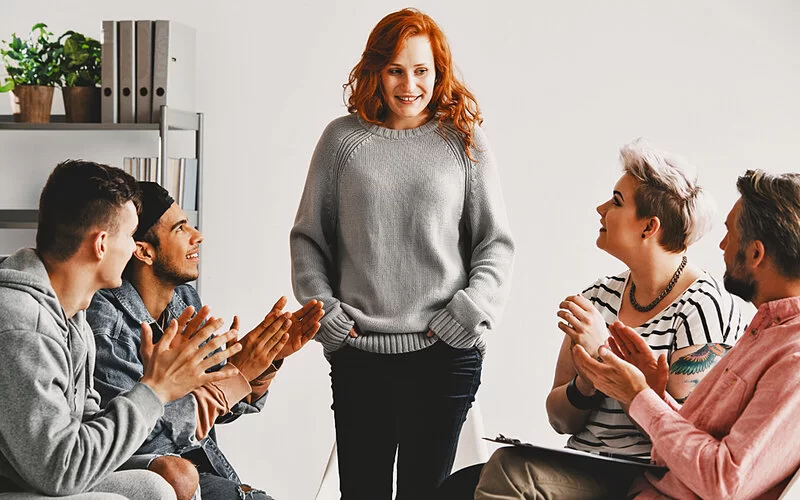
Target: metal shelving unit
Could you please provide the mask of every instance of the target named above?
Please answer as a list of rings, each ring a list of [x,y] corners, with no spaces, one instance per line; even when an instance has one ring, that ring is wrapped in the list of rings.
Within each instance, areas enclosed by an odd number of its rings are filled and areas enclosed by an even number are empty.
[[[186,212],[190,222],[197,227],[202,226],[202,208],[203,158],[203,114],[183,111],[162,106],[161,111],[161,121],[157,123],[66,123],[63,115],[52,115],[50,123],[14,123],[12,115],[0,115],[0,131],[16,130],[23,131],[119,131],[117,132],[151,130],[159,133],[159,161],[162,166],[168,157],[169,131],[195,131],[195,155],[197,162],[196,210]],[[24,209],[0,209],[0,229],[35,229],[38,221],[38,210]],[[161,168],[161,184],[166,185],[166,168]]]

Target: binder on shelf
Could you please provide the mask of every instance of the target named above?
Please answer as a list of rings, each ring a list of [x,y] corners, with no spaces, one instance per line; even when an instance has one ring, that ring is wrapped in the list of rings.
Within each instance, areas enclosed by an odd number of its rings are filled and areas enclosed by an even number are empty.
[[[170,193],[181,208],[186,211],[192,211],[197,210],[197,158],[169,158],[167,162],[166,179],[166,185],[163,186]]]
[[[116,21],[106,21],[102,22],[103,30],[103,43],[101,49],[101,83],[102,87],[101,108],[101,119],[102,123],[118,123],[118,117],[118,48],[117,44],[118,38]]]
[[[148,157],[140,158],[141,165],[140,170],[143,170],[144,174],[140,173],[140,180],[159,183],[161,182],[160,167],[159,162],[157,157],[152,158]]]
[[[122,168],[124,172],[135,178],[133,179],[138,179],[138,167],[134,167],[135,158],[129,157],[123,157],[123,166]]]
[[[166,168],[166,176],[164,188],[166,189],[178,204],[181,207],[183,203],[183,172],[181,168],[181,158],[168,158]]]
[[[157,157],[125,157],[123,160],[123,170],[132,176],[138,181],[160,182],[161,170]]]
[[[153,21],[136,21],[135,25],[136,31],[136,66],[135,70],[136,80],[136,123],[151,123],[152,103],[152,80],[153,58]]]
[[[182,170],[183,172],[182,180],[183,192],[183,202],[181,206],[185,211],[193,211],[197,210],[198,167],[198,160],[195,158],[181,158],[183,166]]]
[[[195,111],[195,79],[196,57],[195,49],[196,37],[196,31],[191,27],[172,21],[159,20],[154,23],[153,53],[152,122],[159,122],[161,118],[161,106],[166,105],[184,111]]]
[[[134,21],[118,21],[118,30],[119,54],[118,56],[119,68],[118,74],[119,82],[119,123],[136,123],[136,105],[135,92],[136,84],[135,37]]]

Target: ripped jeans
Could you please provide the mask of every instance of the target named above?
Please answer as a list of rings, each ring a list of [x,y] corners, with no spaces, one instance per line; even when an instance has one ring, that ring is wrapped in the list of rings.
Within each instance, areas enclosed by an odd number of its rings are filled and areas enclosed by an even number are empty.
[[[200,487],[201,495],[204,500],[275,500],[263,491],[255,489],[245,492],[241,490],[242,485],[235,481],[209,473],[200,473]]]

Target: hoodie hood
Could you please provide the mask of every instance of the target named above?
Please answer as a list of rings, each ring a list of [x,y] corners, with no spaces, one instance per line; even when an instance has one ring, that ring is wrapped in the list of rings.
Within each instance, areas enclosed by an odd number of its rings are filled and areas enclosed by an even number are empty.
[[[66,318],[55,292],[52,287],[44,264],[34,249],[28,248],[18,251],[10,256],[0,259],[0,294],[5,295],[10,290],[14,290],[29,296],[38,303],[50,314],[61,329],[66,332],[67,328]],[[4,323],[11,318],[0,318],[0,322]]]

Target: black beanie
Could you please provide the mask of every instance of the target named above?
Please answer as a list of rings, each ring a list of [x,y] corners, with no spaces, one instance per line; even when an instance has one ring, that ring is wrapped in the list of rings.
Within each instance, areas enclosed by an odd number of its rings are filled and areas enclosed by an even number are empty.
[[[152,226],[156,224],[161,217],[171,206],[174,202],[168,191],[158,184],[154,182],[139,182],[139,186],[141,193],[141,211],[139,217],[139,224],[134,236],[134,241],[142,241],[145,234]]]

